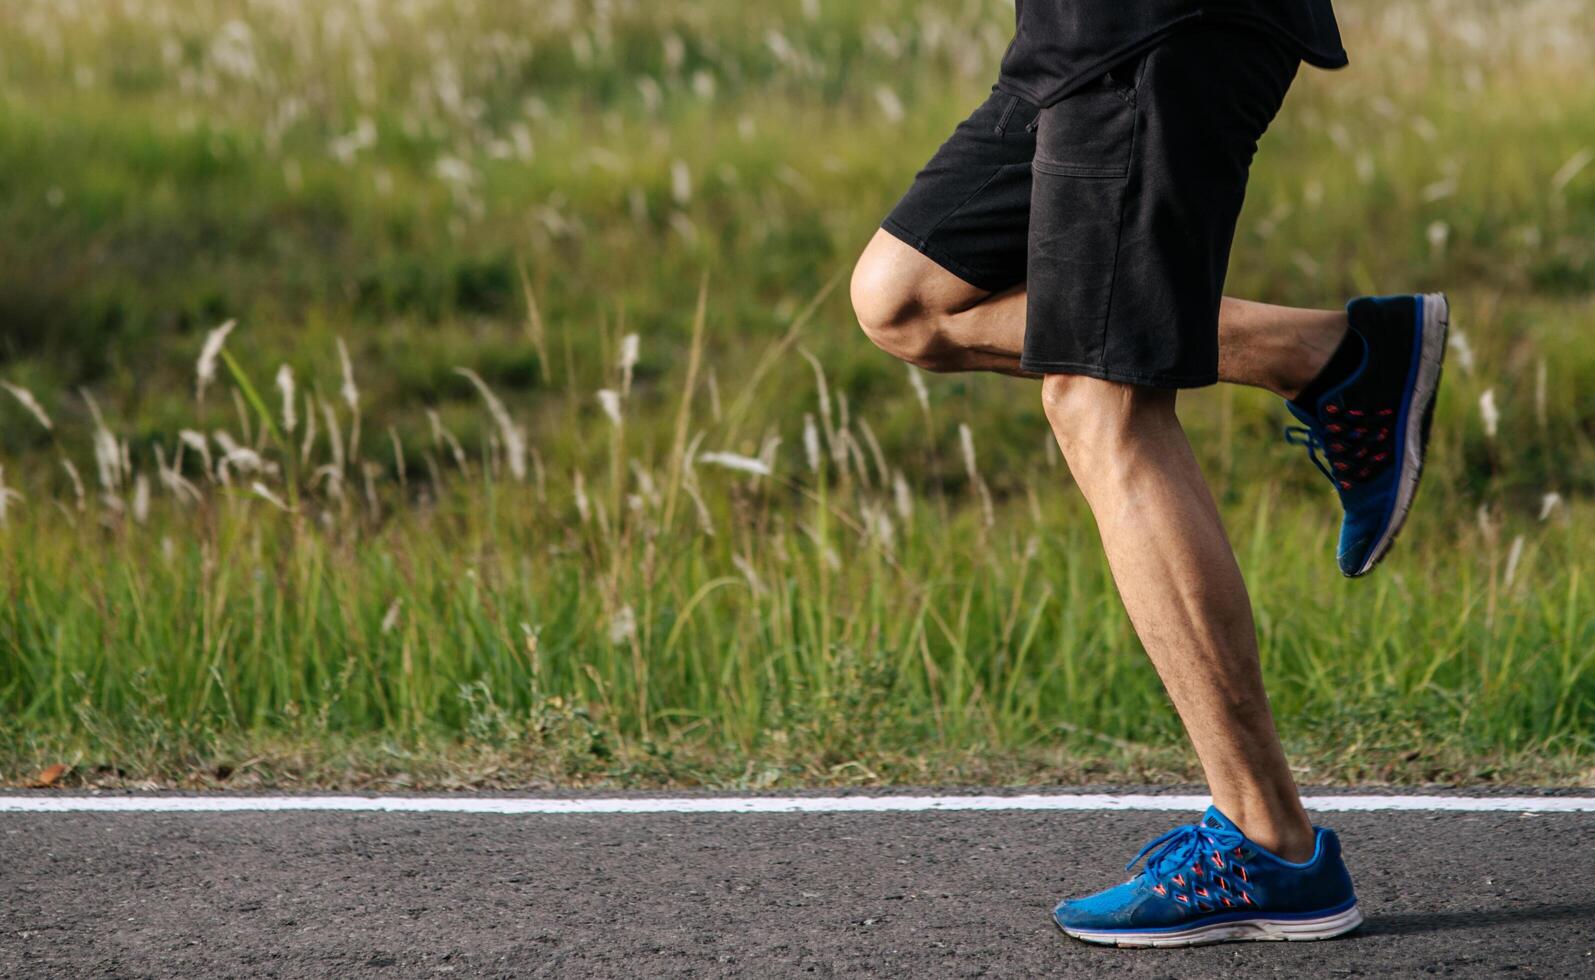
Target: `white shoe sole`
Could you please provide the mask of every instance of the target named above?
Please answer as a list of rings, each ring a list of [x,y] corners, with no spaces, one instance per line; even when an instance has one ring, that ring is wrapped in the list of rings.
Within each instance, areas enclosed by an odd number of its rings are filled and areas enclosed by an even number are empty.
[[[1449,313],[1448,301],[1442,293],[1421,295],[1423,317],[1418,370],[1407,418],[1396,499],[1386,527],[1361,567],[1349,577],[1367,574],[1388,552],[1405,522],[1412,505],[1421,478],[1425,453],[1422,438],[1423,419],[1428,414],[1438,391],[1447,344]]]
[[[1308,919],[1281,919],[1264,916],[1198,926],[1175,932],[1141,932],[1121,931],[1101,932],[1060,927],[1067,935],[1090,943],[1131,948],[1162,947],[1179,947],[1238,941],[1313,941],[1333,938],[1352,931],[1364,921],[1357,904],[1348,908],[1334,914]]]

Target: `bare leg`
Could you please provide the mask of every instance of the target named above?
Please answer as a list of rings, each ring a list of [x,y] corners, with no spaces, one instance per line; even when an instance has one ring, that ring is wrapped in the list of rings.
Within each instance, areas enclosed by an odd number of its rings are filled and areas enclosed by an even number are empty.
[[[1019,363],[1023,340],[1027,298],[1023,285],[995,294],[964,281],[885,231],[878,231],[855,268],[851,286],[853,306],[866,333],[883,351],[930,371],[985,371],[1021,375]]]
[[[1018,365],[1024,334],[1026,296],[1024,284],[995,294],[968,284],[885,231],[878,231],[858,263],[852,282],[853,305],[867,334],[883,349],[908,362],[932,371],[989,371],[1024,376]],[[1264,388],[1286,398],[1294,397],[1322,369],[1347,331],[1345,312],[1294,309],[1225,297],[1221,306],[1219,327],[1220,379],[1226,382]]]
[[[1253,620],[1247,592],[1216,508],[1175,412],[1175,391],[1123,385],[1079,376],[1049,375],[1041,387],[1046,414],[1073,475],[1091,507],[1124,605],[1186,728],[1205,773],[1215,804],[1255,842],[1289,860],[1306,860],[1313,851],[1313,834],[1275,729],[1261,675]]]
[[[1219,350],[1219,373],[1221,381],[1263,388],[1287,399],[1294,397],[1319,374],[1339,345],[1349,326],[1345,310],[1314,310],[1290,308],[1224,297],[1220,309]]]

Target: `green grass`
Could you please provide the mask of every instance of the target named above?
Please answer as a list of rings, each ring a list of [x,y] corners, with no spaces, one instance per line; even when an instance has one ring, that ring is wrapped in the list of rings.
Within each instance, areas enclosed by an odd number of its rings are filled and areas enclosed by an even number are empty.
[[[981,782],[1192,778],[1181,732],[1112,590],[1090,518],[1046,434],[1034,385],[987,377],[926,377],[927,398],[853,327],[842,284],[854,255],[916,168],[987,87],[1006,36],[1001,6],[942,3],[419,3],[346,18],[307,1],[250,9],[210,0],[72,6],[23,0],[0,16],[0,378],[35,392],[56,424],[50,432],[0,392],[0,458],[12,498],[0,528],[0,782],[65,760],[78,780],[353,785]],[[1579,781],[1595,780],[1595,504],[1595,85],[1582,4],[1343,3],[1353,70],[1303,74],[1261,152],[1231,267],[1233,293],[1316,306],[1359,292],[1447,288],[1470,359],[1453,350],[1424,493],[1396,554],[1370,579],[1346,583],[1333,570],[1334,500],[1314,470],[1277,439],[1283,412],[1262,392],[1212,388],[1180,405],[1252,586],[1270,692],[1304,780]],[[502,399],[528,446],[524,479],[474,384],[454,368],[469,367]],[[197,402],[193,368],[207,329],[237,318],[217,380]],[[297,429],[289,433],[271,380],[282,363],[298,378]],[[764,458],[774,472],[750,477],[697,458],[709,451]],[[97,464],[86,392],[104,408],[110,452]],[[339,339],[350,349],[358,408],[340,396]],[[222,434],[263,457],[218,470]],[[178,440],[182,429],[204,434],[211,466]],[[622,392],[620,426],[605,414],[599,390]],[[1491,435],[1479,407],[1487,391],[1501,414]],[[979,452],[972,470],[959,449],[962,424]],[[80,499],[63,460],[89,483]],[[640,359],[619,366],[631,333]]]

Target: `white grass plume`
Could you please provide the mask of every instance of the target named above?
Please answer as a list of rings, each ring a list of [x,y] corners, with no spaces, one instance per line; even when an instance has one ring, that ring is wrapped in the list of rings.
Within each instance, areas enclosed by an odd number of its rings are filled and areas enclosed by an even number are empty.
[[[884,487],[890,482],[890,473],[881,444],[865,418],[860,417],[858,427],[869,450],[879,477],[880,485]]]
[[[762,477],[771,475],[771,469],[763,460],[728,452],[707,452],[697,456],[697,461],[727,469]]]
[[[623,398],[629,397],[633,380],[634,370],[639,360],[640,352],[640,339],[637,333],[629,333],[622,338],[618,365],[622,376],[621,394]]]
[[[550,377],[549,357],[546,339],[546,327],[542,318],[524,261],[517,261],[517,268],[526,311],[526,330],[539,361],[539,371],[543,380],[547,381]]]
[[[161,484],[181,502],[187,504],[197,504],[201,502],[201,495],[193,483],[182,476],[177,463],[169,466],[166,461],[164,449],[160,443],[154,445],[158,478]],[[181,445],[180,443],[177,459],[181,460]]]
[[[578,470],[574,472],[572,483],[573,497],[581,522],[585,525],[590,520],[591,512],[591,505],[585,489],[585,481],[582,472]]]
[[[1538,520],[1543,521],[1548,520],[1562,505],[1563,499],[1559,493],[1553,491],[1544,494],[1541,499],[1541,505],[1538,516]]]
[[[0,526],[6,522],[9,507],[13,502],[22,503],[25,499],[20,492],[7,486],[4,480],[4,466],[0,464]]]
[[[817,391],[820,424],[833,459],[840,463],[842,460],[838,452],[838,446],[828,382],[821,363],[815,355],[800,347],[799,352],[809,363],[814,373]]]
[[[959,436],[961,453],[971,483],[975,488],[982,507],[983,516],[987,527],[995,526],[994,504],[988,487],[978,471],[976,455],[972,432],[967,424],[959,423]]]
[[[690,169],[684,161],[678,159],[673,161],[670,167],[671,189],[672,198],[678,206],[685,206],[690,203],[692,196],[692,183]]]
[[[293,373],[288,364],[281,364],[275,378],[275,383],[281,394],[281,414],[284,431],[290,435],[294,433],[297,424],[296,411],[295,384]]]
[[[604,413],[615,426],[620,426],[623,422],[621,404],[621,397],[619,393],[610,389],[604,389],[597,392],[597,398]]]
[[[402,598],[396,598],[392,601],[381,622],[380,631],[383,636],[390,633],[400,624],[403,604]]]
[[[633,607],[629,605],[624,605],[611,617],[608,627],[608,635],[611,643],[617,645],[625,644],[635,638],[637,631],[636,617]]]
[[[250,486],[251,492],[256,496],[267,501],[280,510],[291,513],[292,508],[280,497],[272,491],[263,483],[259,481],[253,481]]]
[[[360,393],[354,380],[352,364],[346,344],[341,337],[336,339],[336,344],[339,356],[342,375],[342,383],[340,389],[340,394],[352,413],[358,413],[359,407]]]
[[[53,422],[32,393],[26,388],[7,382],[0,382],[0,386],[12,394],[15,399],[37,420],[42,427],[48,431],[54,431]]]
[[[929,393],[921,370],[912,365],[906,365],[910,386],[923,413],[929,416],[930,410]]]
[[[1479,407],[1485,433],[1489,439],[1495,439],[1498,433],[1500,414],[1496,401],[1493,386],[1482,393],[1479,400]]]
[[[1475,355],[1466,335],[1454,325],[1450,327],[1448,345],[1455,353],[1459,363],[1465,372],[1472,374],[1475,366]]]
[[[236,326],[236,320],[228,320],[208,333],[202,347],[196,366],[196,398],[202,402],[206,388],[214,381],[216,373],[216,365],[225,342],[228,336]]]
[[[131,509],[132,515],[136,523],[143,524],[147,521],[149,515],[150,501],[150,485],[146,475],[141,473],[135,478]]]
[[[342,436],[337,424],[336,414],[333,405],[324,399],[317,398],[328,434],[332,459],[331,465],[341,473],[346,467],[346,458]]]
[[[758,457],[759,461],[772,473],[774,472],[782,439],[779,435],[772,431],[766,435],[761,445]]]
[[[61,463],[68,476],[73,488],[77,511],[81,513],[86,509],[86,493],[83,481],[75,465],[68,459],[63,456]]]
[[[1510,588],[1514,583],[1525,543],[1524,535],[1520,534],[1515,536],[1510,546],[1505,570],[1503,583],[1505,587]]]
[[[970,427],[964,423],[960,423],[958,429],[960,448],[963,462],[969,479],[973,483],[979,480],[976,452]]]
[[[712,515],[701,495],[695,469],[688,468],[683,475],[682,487],[693,504],[700,530],[705,536],[716,537],[716,532]]]
[[[914,511],[914,502],[912,492],[904,475],[900,470],[895,472],[892,481],[894,503],[900,519],[906,524],[911,523]]]
[[[106,424],[100,408],[89,392],[85,390],[80,393],[89,407],[94,426],[93,443],[99,480],[103,491],[112,492],[120,488],[122,475],[122,454],[120,446]]]
[[[311,457],[318,434],[317,429],[316,413],[314,409],[314,398],[310,392],[305,392],[305,433],[300,446],[300,465],[308,465]]]
[[[458,366],[454,371],[472,382],[482,396],[487,407],[499,430],[508,467],[516,482],[524,482],[527,474],[527,456],[525,431],[516,425],[502,402],[475,371]]]

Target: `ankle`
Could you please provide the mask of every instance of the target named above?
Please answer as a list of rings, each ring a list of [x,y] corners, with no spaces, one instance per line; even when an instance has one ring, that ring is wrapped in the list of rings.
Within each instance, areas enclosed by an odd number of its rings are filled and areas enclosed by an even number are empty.
[[[1230,818],[1252,842],[1286,861],[1301,863],[1310,860],[1316,850],[1316,834],[1305,812],[1298,803],[1290,807],[1233,805],[1229,807],[1219,806],[1220,811]]]
[[[1288,400],[1296,400],[1328,367],[1349,331],[1349,321],[1345,313],[1336,311],[1322,311],[1320,315],[1293,332],[1291,343],[1292,355],[1278,360],[1278,372],[1273,387],[1276,393]]]

